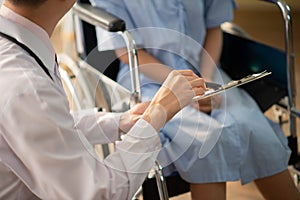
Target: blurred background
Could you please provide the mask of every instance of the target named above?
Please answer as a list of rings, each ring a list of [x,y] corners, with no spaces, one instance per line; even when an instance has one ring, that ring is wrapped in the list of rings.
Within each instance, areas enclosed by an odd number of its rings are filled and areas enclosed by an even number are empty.
[[[238,24],[241,27],[248,32],[251,36],[257,40],[275,47],[282,49],[284,49],[284,28],[283,19],[278,7],[272,4],[257,0],[236,0],[237,6],[235,13],[234,23]],[[300,62],[300,0],[286,0],[291,9],[294,46],[295,58],[295,62],[296,68],[299,72]],[[300,85],[299,78],[298,79],[297,85]]]
[[[268,3],[258,0],[236,0],[237,7],[235,11],[234,23],[243,29],[254,39],[277,48],[284,50],[284,27],[282,15],[278,7],[273,4]],[[61,22],[55,31],[52,38],[55,48],[58,53],[63,52],[75,57],[74,46],[74,34],[73,32],[70,14],[68,14]],[[300,93],[300,0],[286,0],[291,9],[292,17],[293,39],[295,58],[296,79],[297,93]],[[227,196],[229,200],[261,200],[263,199],[253,183],[248,184],[242,187],[239,182],[232,182],[227,184],[228,192]],[[190,199],[189,193],[171,199],[177,200]],[[297,104],[298,110],[300,103],[300,95],[297,95]],[[269,110],[266,114],[272,118],[273,112]],[[298,124],[298,133],[300,129],[299,121]]]

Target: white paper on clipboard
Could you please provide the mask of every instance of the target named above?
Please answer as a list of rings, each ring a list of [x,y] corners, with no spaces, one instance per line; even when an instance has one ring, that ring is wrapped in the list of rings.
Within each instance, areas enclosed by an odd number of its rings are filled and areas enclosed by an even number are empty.
[[[250,75],[238,80],[233,80],[228,83],[224,85],[220,85],[215,83],[206,83],[207,88],[210,88],[202,95],[193,97],[193,100],[197,101],[217,94],[223,92],[228,89],[240,86],[247,83],[251,82],[258,79],[262,78],[271,74],[271,72],[263,71],[263,72]]]

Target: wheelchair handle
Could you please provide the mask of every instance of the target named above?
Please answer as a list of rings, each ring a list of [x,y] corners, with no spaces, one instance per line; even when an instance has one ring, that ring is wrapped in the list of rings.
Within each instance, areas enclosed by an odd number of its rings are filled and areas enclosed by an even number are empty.
[[[125,21],[100,8],[96,8],[88,4],[80,3],[76,3],[73,8],[73,12],[81,19],[95,26],[100,27],[110,32],[116,32],[121,31],[121,32],[125,31],[126,27]]]
[[[129,64],[131,79],[132,92],[130,100],[130,108],[141,101],[140,81],[139,78],[138,60],[137,49],[134,40],[131,35],[126,29],[125,21],[106,11],[106,10],[83,3],[77,3],[73,8],[73,14],[80,19],[96,27],[100,27],[104,29],[109,32],[117,32],[122,35],[122,36],[125,41],[127,48],[129,60]]]
[[[270,2],[271,3],[275,3],[276,5],[277,1],[278,0],[260,0],[263,1]]]

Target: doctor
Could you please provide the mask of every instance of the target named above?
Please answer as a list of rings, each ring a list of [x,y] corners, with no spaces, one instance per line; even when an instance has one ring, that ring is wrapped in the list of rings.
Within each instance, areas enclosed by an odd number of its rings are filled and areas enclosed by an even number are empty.
[[[62,17],[74,4],[76,0],[6,0],[0,11],[0,91],[1,95],[0,104],[0,199],[77,199],[81,200],[94,199],[129,199],[142,183],[146,174],[153,165],[160,148],[160,143],[157,131],[184,106],[190,104],[193,96],[203,94],[205,89],[204,82],[189,70],[173,71],[163,85],[149,105],[139,104],[129,112],[121,114],[103,113],[94,114],[75,121],[69,113],[68,102],[63,90],[55,61],[55,53],[49,39],[57,23]],[[123,140],[118,142],[116,146],[116,151],[103,161],[98,160],[92,144],[104,143],[119,140],[119,129],[129,130]],[[133,120],[136,116],[139,120]]]

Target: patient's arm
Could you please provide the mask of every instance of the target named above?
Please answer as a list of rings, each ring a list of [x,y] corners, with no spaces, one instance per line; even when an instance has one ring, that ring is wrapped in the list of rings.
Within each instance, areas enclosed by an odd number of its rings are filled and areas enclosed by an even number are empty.
[[[207,32],[203,48],[204,47],[205,51],[202,51],[201,55],[200,56],[200,64],[199,62],[201,76],[207,81],[209,82],[213,82],[213,76],[215,72],[216,68],[217,63],[218,64],[221,54],[222,49],[223,39],[222,31],[220,27],[215,27],[217,28],[213,28],[207,29]]]
[[[207,29],[207,34],[206,39],[204,45],[205,50],[201,55],[201,62],[198,66],[202,66],[200,70],[201,75],[206,81],[213,82],[213,75],[216,69],[216,63],[218,63],[220,58],[222,47],[222,32],[220,27],[213,28]],[[138,51],[139,67],[140,71],[145,75],[150,78],[160,83],[164,81],[171,70],[169,67],[163,64],[158,60],[144,50],[140,49]],[[218,106],[221,100],[219,96],[215,96],[213,101],[209,98],[202,100],[198,101],[194,106],[201,111],[206,113],[210,113],[213,106]],[[124,47],[123,49],[119,49],[115,50],[118,57],[124,64],[129,64],[127,51]]]
[[[216,63],[218,63],[220,58],[222,47],[222,32],[220,27],[213,28],[207,29],[207,33],[205,41],[204,46],[205,51],[201,54],[201,63],[199,63],[199,66],[202,66],[200,70],[201,74],[204,79],[208,81],[212,81],[215,70]],[[140,70],[143,74],[156,81],[162,83],[170,72],[171,68],[165,65],[144,50],[139,48],[138,52],[139,66]],[[126,64],[129,64],[128,56],[126,48],[115,49],[116,54],[121,61]]]
[[[208,82],[214,82],[213,79],[214,74],[216,69],[216,66],[219,61],[221,54],[223,41],[223,37],[222,32],[220,27],[215,27],[217,28],[213,28],[207,29],[207,32],[205,40],[204,47],[205,50],[202,51],[200,55],[200,64],[199,62],[201,76]],[[221,97],[219,95],[215,95],[215,96],[205,99],[198,101],[198,104],[193,105],[201,111],[206,113],[210,113],[213,108],[214,107],[218,107],[221,101]]]
[[[158,81],[156,82],[162,83],[166,78],[172,69],[167,66],[163,64],[154,57],[145,51],[146,50],[139,49],[138,52],[138,56],[139,68],[142,73],[153,80]],[[117,49],[116,52],[117,55],[122,62],[126,64],[130,64],[129,63],[127,51],[126,49]]]

